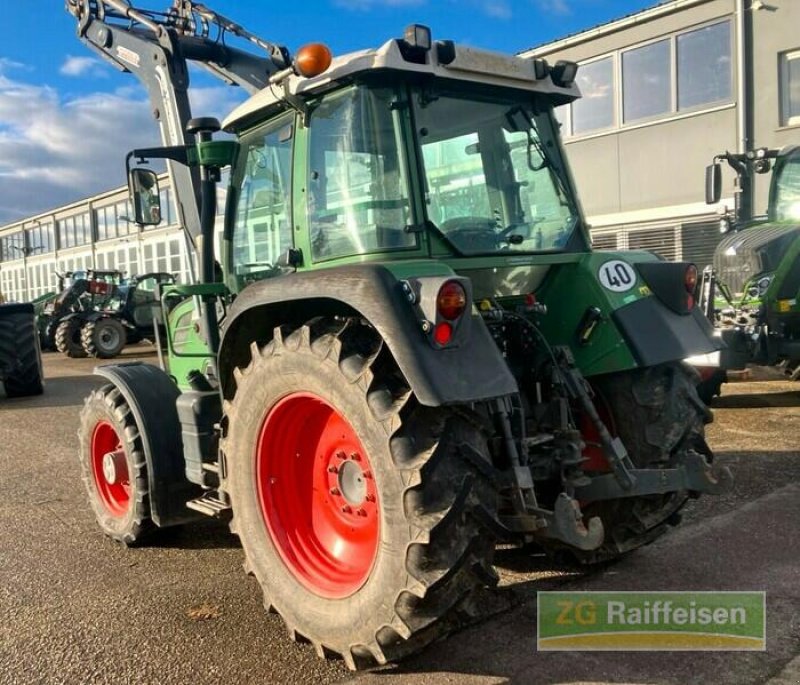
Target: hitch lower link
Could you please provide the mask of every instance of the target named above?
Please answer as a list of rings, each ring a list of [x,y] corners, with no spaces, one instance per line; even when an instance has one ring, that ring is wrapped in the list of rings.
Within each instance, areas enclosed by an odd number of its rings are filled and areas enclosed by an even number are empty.
[[[539,507],[536,500],[531,472],[527,467],[516,467],[508,474],[511,490],[521,494],[526,507],[522,510],[515,501],[515,514],[501,517],[502,523],[511,535],[520,534],[527,535],[534,534],[538,537],[544,537],[557,540],[577,549],[588,551],[599,548],[603,543],[605,536],[604,526],[598,517],[592,517],[586,523],[578,501],[565,492],[558,494],[552,510]]]

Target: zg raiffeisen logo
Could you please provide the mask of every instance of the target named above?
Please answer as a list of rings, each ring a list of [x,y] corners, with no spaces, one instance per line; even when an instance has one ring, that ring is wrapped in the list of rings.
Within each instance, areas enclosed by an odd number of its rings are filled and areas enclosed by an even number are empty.
[[[539,650],[627,651],[632,650],[762,651],[766,649],[766,601],[764,592],[539,592],[537,602],[537,646]]]

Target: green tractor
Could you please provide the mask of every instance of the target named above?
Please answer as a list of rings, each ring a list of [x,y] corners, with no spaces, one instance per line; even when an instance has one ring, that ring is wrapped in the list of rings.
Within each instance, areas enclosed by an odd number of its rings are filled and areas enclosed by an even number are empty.
[[[167,353],[163,367],[138,362],[98,367],[106,383],[88,397],[80,421],[80,459],[91,505],[104,534],[132,546],[159,529],[204,516],[228,517],[269,608],[281,614],[293,638],[310,640],[321,656],[340,656],[352,668],[399,659],[452,630],[480,611],[475,598],[498,580],[492,561],[497,543],[531,544],[588,564],[614,559],[655,539],[680,519],[680,510],[690,497],[726,491],[732,480],[727,468],[714,466],[703,428],[712,416],[695,392],[696,374],[680,360],[718,349],[709,323],[693,302],[698,271],[689,263],[665,263],[649,252],[593,253],[552,110],[578,97],[574,63],[521,59],[431,39],[430,30],[417,24],[379,48],[335,58],[319,43],[304,47],[294,57],[204,6],[178,1],[166,15],[133,8],[125,2],[69,1],[83,40],[141,77],[161,118],[166,147],[135,150],[128,157],[129,181],[137,223],[156,224],[160,215],[157,177],[146,163],[167,159],[187,232],[197,247],[197,282],[160,289]],[[254,93],[224,121],[225,139],[214,139],[216,120],[188,118],[186,54]],[[220,254],[214,251],[217,186],[224,168],[230,168]],[[265,56],[235,51],[234,36],[264,48]],[[206,35],[215,26],[227,40]]]
[[[123,274],[118,271],[102,271],[91,269],[56,274],[58,281],[58,294],[51,293],[32,301],[36,312],[38,333],[42,350],[56,350],[73,357],[86,357],[81,345],[81,330],[75,315],[84,312],[93,311],[103,306],[112,295],[116,286],[122,281]]]
[[[719,394],[728,371],[745,369],[748,364],[772,366],[781,365],[794,380],[800,377],[800,202],[800,145],[779,149],[761,148],[741,154],[729,153],[718,155],[706,171],[706,200],[710,205],[719,202],[721,191],[721,162],[725,161],[737,174],[737,204],[732,217],[722,217],[726,234],[715,250],[712,266],[706,268],[700,281],[700,305],[716,328],[715,333],[726,345],[715,357],[713,365],[701,364],[705,378],[698,391],[707,402]],[[756,217],[752,209],[751,188],[754,175],[771,173],[767,215]]]

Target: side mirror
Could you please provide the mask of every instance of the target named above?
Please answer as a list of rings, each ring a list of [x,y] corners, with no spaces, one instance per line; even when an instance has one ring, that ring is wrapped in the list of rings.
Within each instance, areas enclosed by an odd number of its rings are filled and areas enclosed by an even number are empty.
[[[722,176],[722,172],[720,163],[715,163],[706,167],[705,178],[705,198],[706,204],[715,204],[719,201],[721,196]]]
[[[149,169],[135,168],[130,171],[129,186],[133,201],[135,220],[139,225],[152,226],[160,224],[162,219],[158,181],[157,174]]]

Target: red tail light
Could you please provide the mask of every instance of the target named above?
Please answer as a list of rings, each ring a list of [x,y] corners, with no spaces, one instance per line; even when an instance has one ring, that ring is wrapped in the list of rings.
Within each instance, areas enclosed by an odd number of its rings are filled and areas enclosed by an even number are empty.
[[[437,296],[437,311],[442,318],[452,321],[458,318],[464,313],[467,303],[466,291],[462,285],[456,281],[447,281],[442,285]]]
[[[436,343],[443,346],[449,343],[453,334],[453,328],[451,324],[445,321],[438,323],[435,327],[433,336]]]
[[[694,294],[696,290],[698,279],[698,272],[697,268],[693,263],[687,266],[684,276],[684,284],[688,294],[687,301],[687,308],[692,309],[695,303]]]
[[[698,272],[697,268],[694,264],[690,264],[686,269],[684,279],[684,281],[687,292],[693,295],[697,286],[698,276]]]

